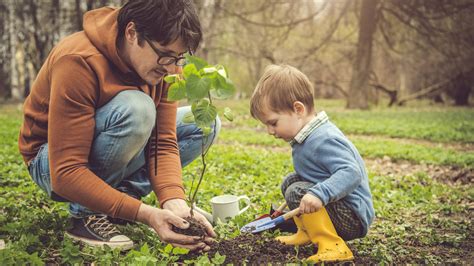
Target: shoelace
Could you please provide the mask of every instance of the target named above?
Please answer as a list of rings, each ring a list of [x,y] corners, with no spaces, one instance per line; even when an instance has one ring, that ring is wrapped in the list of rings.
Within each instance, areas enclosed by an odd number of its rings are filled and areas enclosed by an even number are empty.
[[[107,218],[107,216],[89,216],[87,221],[85,225],[86,226],[90,225],[91,228],[96,230],[99,235],[103,237],[108,237],[113,234],[116,233],[120,233],[117,229],[114,224],[110,223]]]

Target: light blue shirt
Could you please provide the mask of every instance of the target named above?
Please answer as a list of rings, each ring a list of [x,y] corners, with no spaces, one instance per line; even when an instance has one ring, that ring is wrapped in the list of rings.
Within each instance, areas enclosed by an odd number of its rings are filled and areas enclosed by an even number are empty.
[[[316,196],[322,201],[324,206],[332,202],[343,200],[356,214],[359,218],[364,228],[364,235],[366,235],[375,215],[372,198],[369,186],[368,178],[363,160],[356,148],[333,123],[329,121],[325,113],[321,112],[299,132],[293,141],[291,141],[293,162],[296,173],[305,180],[316,184],[307,191]]]

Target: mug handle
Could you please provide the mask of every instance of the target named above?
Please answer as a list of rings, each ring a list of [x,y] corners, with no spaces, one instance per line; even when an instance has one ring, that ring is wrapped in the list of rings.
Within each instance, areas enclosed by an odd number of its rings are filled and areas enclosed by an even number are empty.
[[[244,195],[238,197],[238,201],[243,200],[245,201],[247,206],[243,208],[243,209],[239,211],[238,215],[242,214],[244,212],[250,207],[250,202],[251,204],[249,197],[248,197]]]

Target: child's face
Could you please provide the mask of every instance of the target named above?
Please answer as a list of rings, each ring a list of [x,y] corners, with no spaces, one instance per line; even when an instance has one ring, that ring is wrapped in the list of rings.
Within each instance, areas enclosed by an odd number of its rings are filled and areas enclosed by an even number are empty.
[[[302,128],[305,124],[305,120],[296,112],[281,112],[277,113],[270,110],[266,110],[260,118],[261,122],[266,125],[268,134],[278,138],[282,139],[288,142],[292,140]]]

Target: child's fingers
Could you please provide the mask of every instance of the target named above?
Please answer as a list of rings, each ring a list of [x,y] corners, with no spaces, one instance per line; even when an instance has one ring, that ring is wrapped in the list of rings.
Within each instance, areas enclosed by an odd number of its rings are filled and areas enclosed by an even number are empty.
[[[300,207],[300,213],[303,214],[310,213],[310,205],[305,203],[306,202],[301,202]]]

